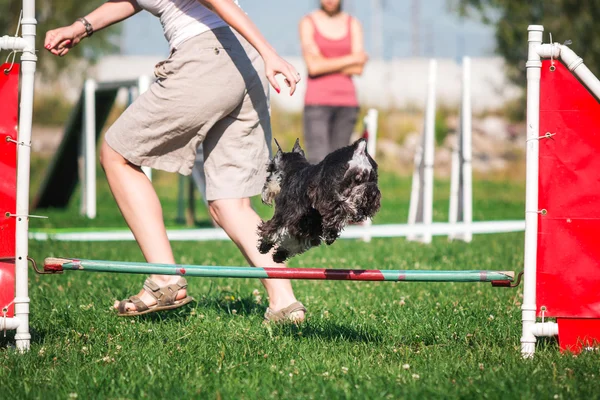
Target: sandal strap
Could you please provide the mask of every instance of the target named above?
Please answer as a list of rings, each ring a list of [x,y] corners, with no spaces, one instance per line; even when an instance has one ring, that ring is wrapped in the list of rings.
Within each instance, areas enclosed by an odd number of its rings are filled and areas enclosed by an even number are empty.
[[[279,322],[283,321],[288,320],[291,314],[295,312],[301,311],[306,312],[307,310],[304,305],[300,302],[296,301],[288,306],[277,311],[274,311],[268,308],[265,314],[265,319],[275,322]]]
[[[139,312],[147,310],[150,308],[137,296],[132,296],[128,299],[135,305],[137,311]]]
[[[137,296],[131,296],[130,298],[120,301],[118,307],[119,312],[123,314],[128,312],[127,311],[126,306],[128,303],[132,303],[135,305],[137,313],[138,312],[139,312],[147,310],[150,308]]]
[[[147,278],[144,284],[144,288],[150,295],[156,299],[157,305],[161,306],[174,304],[177,295],[179,290],[187,288],[187,283],[186,279],[181,277],[176,283],[161,287],[155,282],[149,278]]]

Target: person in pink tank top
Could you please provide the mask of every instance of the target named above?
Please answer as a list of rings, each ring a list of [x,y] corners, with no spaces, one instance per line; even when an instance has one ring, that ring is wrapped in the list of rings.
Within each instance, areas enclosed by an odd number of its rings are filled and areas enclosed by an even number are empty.
[[[300,35],[303,54],[308,70],[308,77],[303,118],[305,143],[308,159],[313,163],[319,162],[329,153],[348,144],[357,119],[359,108],[355,87],[352,79],[352,75],[360,75],[368,58],[363,49],[363,37],[361,25],[356,19],[342,11],[342,0],[320,0],[321,8],[304,17],[300,23]]]

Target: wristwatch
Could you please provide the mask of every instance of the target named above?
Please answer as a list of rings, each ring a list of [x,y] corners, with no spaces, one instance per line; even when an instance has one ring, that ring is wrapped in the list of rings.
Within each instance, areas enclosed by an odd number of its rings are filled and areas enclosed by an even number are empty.
[[[94,30],[92,26],[84,17],[81,17],[76,20],[80,22],[84,25],[87,37],[91,37],[94,31]]]

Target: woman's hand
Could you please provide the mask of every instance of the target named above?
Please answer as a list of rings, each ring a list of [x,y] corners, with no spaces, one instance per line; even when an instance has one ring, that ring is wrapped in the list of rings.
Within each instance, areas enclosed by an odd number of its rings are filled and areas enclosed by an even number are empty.
[[[300,81],[300,76],[292,65],[288,63],[280,57],[277,54],[262,35],[258,29],[245,13],[241,9],[237,4],[230,0],[197,0],[202,4],[214,12],[220,17],[229,25],[243,36],[261,55],[265,63],[267,79],[276,91],[280,94],[280,88],[274,77],[279,74],[284,75],[287,86],[290,87],[290,96],[294,93],[296,88],[296,84]]]
[[[275,78],[278,74],[282,74],[285,78],[285,83],[290,89],[290,96],[296,91],[296,85],[300,80],[300,75],[294,67],[274,52],[262,57],[265,63],[266,76],[270,83],[277,92],[280,93],[280,88]]]
[[[363,51],[362,50],[352,54],[353,58],[354,56],[355,63],[361,67],[363,67],[367,62],[369,58],[367,54]]]
[[[86,35],[85,26],[79,22],[75,22],[74,24],[48,31],[45,38],[44,47],[54,55],[63,56],[68,53],[70,49],[77,45]]]

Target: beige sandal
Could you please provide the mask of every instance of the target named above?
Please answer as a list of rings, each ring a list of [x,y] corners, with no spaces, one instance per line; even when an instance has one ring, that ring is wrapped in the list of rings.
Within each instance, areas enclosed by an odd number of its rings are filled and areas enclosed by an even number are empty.
[[[145,282],[143,287],[145,291],[155,298],[157,303],[151,306],[146,305],[137,295],[128,298],[119,302],[118,309],[118,316],[133,316],[146,314],[158,311],[176,309],[195,300],[190,295],[180,300],[175,300],[179,290],[187,288],[187,280],[181,277],[177,283],[161,287],[149,278]],[[126,306],[129,303],[133,303],[137,309],[132,311],[127,311]]]
[[[279,324],[290,323],[296,323],[301,322],[299,318],[294,314],[301,311],[306,313],[307,310],[302,303],[298,302],[294,302],[288,306],[277,311],[267,308],[267,309],[264,315],[264,323],[275,323]]]

